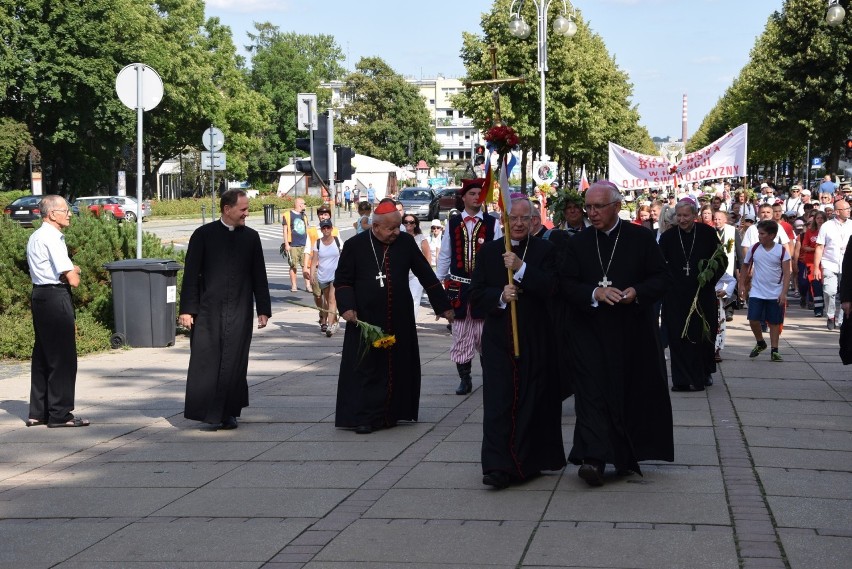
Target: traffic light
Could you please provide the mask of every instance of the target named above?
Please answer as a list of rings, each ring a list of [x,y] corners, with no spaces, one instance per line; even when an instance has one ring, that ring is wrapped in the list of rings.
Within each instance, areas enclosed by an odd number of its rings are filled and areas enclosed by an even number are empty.
[[[474,151],[474,166],[482,166],[485,162],[485,146],[480,144],[476,144]]]
[[[355,155],[354,151],[351,147],[345,146],[337,146],[335,149],[336,154],[337,170],[335,178],[335,182],[341,182],[352,179],[356,169],[352,167],[352,159]]]
[[[309,174],[312,172],[312,168],[311,159],[306,160],[296,160],[294,165],[296,171]],[[296,148],[306,153],[310,156],[310,138],[296,138]]]
[[[328,150],[328,136],[327,125],[328,117],[324,114],[318,115],[318,126],[317,130],[313,131],[313,144],[314,152],[310,160],[297,160],[295,164],[295,169],[300,172],[312,174],[313,184],[327,183],[329,179]],[[296,138],[296,148],[302,151],[310,154],[311,146],[309,138]]]
[[[852,161],[852,139],[846,139],[845,144],[845,156],[847,161]]]

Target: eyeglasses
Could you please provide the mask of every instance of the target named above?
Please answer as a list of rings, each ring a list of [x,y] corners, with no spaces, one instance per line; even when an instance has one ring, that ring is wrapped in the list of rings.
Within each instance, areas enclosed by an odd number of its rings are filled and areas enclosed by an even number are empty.
[[[510,224],[526,221],[530,220],[532,216],[509,216],[508,219]]]
[[[52,212],[56,212],[60,213],[69,214],[70,210],[66,208],[67,209],[55,209],[49,210]]]
[[[584,206],[586,212],[590,212],[599,211],[609,206],[619,202],[621,200],[615,200],[605,204],[592,204],[586,203]]]

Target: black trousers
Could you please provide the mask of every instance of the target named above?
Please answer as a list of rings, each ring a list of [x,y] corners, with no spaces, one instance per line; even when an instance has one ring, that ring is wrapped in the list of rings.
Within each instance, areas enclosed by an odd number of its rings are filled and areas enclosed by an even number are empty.
[[[31,366],[31,388],[29,418],[54,423],[66,422],[73,418],[75,387],[77,368],[77,357],[75,333],[75,320],[70,287],[34,287],[32,293],[32,308],[35,337]]]

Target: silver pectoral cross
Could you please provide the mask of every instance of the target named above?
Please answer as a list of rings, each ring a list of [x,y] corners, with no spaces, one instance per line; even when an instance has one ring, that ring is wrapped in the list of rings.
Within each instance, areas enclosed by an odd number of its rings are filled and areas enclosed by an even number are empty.
[[[382,273],[381,269],[375,278],[379,281],[380,287],[385,287],[384,280],[386,277],[386,275]]]
[[[690,268],[688,264],[688,262],[683,268],[687,277],[688,276],[690,275]]]
[[[600,286],[604,287],[608,287],[613,284],[613,282],[608,280],[606,275],[603,275],[603,280],[596,283]]]

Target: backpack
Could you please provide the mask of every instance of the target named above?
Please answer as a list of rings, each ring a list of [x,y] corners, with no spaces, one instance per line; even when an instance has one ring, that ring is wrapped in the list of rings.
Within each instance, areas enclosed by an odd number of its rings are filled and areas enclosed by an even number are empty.
[[[334,236],[334,239],[337,246],[339,252],[343,251],[342,250],[342,245],[340,241],[338,236]],[[317,240],[316,245],[318,251],[320,249],[319,248],[322,243],[322,242],[321,238]]]

